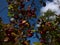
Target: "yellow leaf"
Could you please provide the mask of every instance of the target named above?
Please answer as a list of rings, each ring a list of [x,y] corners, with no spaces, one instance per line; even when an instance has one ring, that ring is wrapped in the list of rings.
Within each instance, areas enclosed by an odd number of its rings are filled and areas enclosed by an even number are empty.
[[[32,44],[37,45],[41,45],[43,44],[39,42],[35,42]]]
[[[30,31],[35,32],[37,30],[32,30]]]
[[[17,36],[14,32],[10,33],[15,36]]]

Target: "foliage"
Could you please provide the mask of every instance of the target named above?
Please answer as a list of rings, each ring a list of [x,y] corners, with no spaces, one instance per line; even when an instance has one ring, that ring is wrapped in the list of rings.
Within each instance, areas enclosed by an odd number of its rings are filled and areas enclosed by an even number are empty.
[[[55,13],[50,10],[49,10],[43,14],[45,15],[43,16],[41,16],[40,19],[42,20],[41,25],[38,29],[41,35],[41,42],[42,42],[47,45],[59,45],[60,44],[58,40],[59,38],[60,40],[60,31],[59,26],[60,28],[59,24],[60,26],[60,19],[59,21],[60,17],[60,16],[55,14]],[[54,20],[50,19],[52,20],[49,19],[50,16],[56,16]],[[58,42],[57,44],[55,43]],[[52,17],[52,18],[53,18],[54,17]],[[46,18],[47,18],[47,19],[46,20]],[[59,31],[59,32],[58,33],[58,31]]]

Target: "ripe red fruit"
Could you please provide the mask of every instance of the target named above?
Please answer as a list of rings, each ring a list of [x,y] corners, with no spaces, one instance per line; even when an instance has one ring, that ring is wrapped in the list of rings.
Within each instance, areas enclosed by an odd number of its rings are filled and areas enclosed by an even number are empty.
[[[9,34],[11,34],[11,32],[7,30],[6,31],[7,36]]]
[[[46,39],[44,38],[39,39],[41,40],[41,43],[46,43]]]
[[[17,19],[20,17],[18,15],[14,15],[14,18]]]
[[[19,26],[22,26],[24,24],[20,23],[19,22]]]
[[[20,8],[24,8],[25,5],[23,4],[19,5],[22,7]]]
[[[31,10],[29,8],[27,11],[28,14],[28,12],[31,13]]]
[[[10,29],[10,30],[7,31],[10,32],[10,33],[14,31]]]
[[[29,37],[32,37],[33,35],[34,34],[30,33],[26,35]]]
[[[27,30],[28,33],[32,32],[30,31],[32,30]]]
[[[15,42],[14,38],[15,37],[11,36],[9,37],[9,41]]]
[[[40,33],[41,34],[43,34],[42,30]]]
[[[28,12],[27,16],[28,14],[28,17],[30,17],[32,16],[32,14]]]
[[[20,11],[22,15],[25,15],[26,13],[26,11],[22,8]]]
[[[45,34],[47,32],[45,31],[41,31],[40,34]]]
[[[7,34],[8,37],[12,36],[10,35],[12,34]]]

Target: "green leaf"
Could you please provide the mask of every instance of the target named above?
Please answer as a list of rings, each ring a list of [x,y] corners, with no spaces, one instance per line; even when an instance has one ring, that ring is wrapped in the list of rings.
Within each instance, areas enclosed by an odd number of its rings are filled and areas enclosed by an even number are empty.
[[[14,15],[13,13],[8,12],[8,16],[11,17],[15,16]]]
[[[55,12],[53,12],[50,10],[49,10],[43,14],[47,17],[55,15]]]

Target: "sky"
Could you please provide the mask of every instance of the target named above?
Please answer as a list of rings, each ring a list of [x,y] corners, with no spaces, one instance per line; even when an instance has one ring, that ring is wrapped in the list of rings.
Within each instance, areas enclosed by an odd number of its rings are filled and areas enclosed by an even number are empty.
[[[10,21],[9,21],[9,17],[8,17],[8,3],[6,2],[6,0],[0,0],[0,16],[2,18],[3,21],[3,23],[7,24],[7,23],[10,23]],[[48,1],[50,1],[50,2],[47,2],[47,0],[42,0],[47,3],[47,6],[46,7],[44,7],[39,3],[39,0],[35,0],[35,3],[36,5],[33,5],[33,7],[30,8],[33,8],[35,6],[37,8],[36,13],[38,18],[40,14],[40,10],[41,10],[41,12],[43,12],[43,10],[42,9],[44,9],[45,12],[48,9],[47,7],[49,7],[51,4],[50,3],[52,3],[53,5],[52,7],[57,6],[53,4],[52,0],[48,0]],[[37,38],[33,38],[33,37],[36,37],[36,35],[35,35],[36,33],[34,33],[34,36],[30,38],[27,38],[27,40],[30,40],[31,41],[31,45],[34,45],[32,44],[33,42],[40,42],[40,40],[37,39]],[[33,21],[32,21],[32,19],[31,20],[29,20],[31,22],[31,24],[36,24],[37,18],[36,19],[33,19]],[[25,9],[28,5],[31,4],[31,2],[32,0],[30,0],[30,2],[27,3],[25,3],[26,6],[25,6]],[[35,28],[36,29],[36,27]],[[48,6],[49,5],[49,6]],[[56,7],[57,8],[57,7]],[[45,10],[46,9],[46,10]],[[58,10],[58,9],[57,9]],[[34,22],[34,23],[33,22]],[[38,35],[39,35],[39,34]],[[39,37],[40,37],[40,36]]]
[[[9,18],[7,17],[8,13],[8,7],[7,9],[8,6],[8,2],[7,4],[6,0],[0,0],[0,18],[1,16],[4,23],[9,23]],[[6,7],[6,8],[5,9],[5,7]]]
[[[50,10],[54,12],[55,12],[55,14],[59,15],[60,13],[60,6],[59,8],[60,4],[60,0],[53,0],[53,2],[49,2],[49,1],[46,2],[46,6],[41,8],[41,10],[40,8],[41,12],[47,12],[45,11]]]

